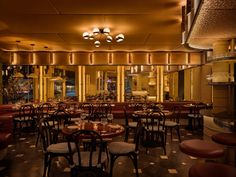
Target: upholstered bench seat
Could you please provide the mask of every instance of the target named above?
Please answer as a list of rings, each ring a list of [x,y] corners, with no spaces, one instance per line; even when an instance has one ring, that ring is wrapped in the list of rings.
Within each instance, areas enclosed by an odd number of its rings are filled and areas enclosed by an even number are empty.
[[[236,175],[236,168],[233,167],[228,165],[216,163],[206,162],[208,163],[199,163],[195,164],[190,168],[189,173],[189,177],[235,177]]]
[[[180,150],[185,153],[191,156],[203,158],[218,158],[223,156],[224,154],[224,148],[219,145],[210,141],[203,140],[197,139],[194,139],[190,140],[186,140],[180,143],[179,146]]]
[[[216,142],[217,143],[229,146],[236,146],[236,133],[216,133],[218,134],[214,134],[212,137],[212,140]]]

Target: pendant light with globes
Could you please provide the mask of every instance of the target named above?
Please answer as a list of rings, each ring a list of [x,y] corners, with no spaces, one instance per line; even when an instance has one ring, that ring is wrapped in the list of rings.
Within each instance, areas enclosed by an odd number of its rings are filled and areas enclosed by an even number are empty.
[[[111,31],[108,27],[102,28],[94,27],[96,28],[93,28],[92,32],[87,32],[89,31],[84,32],[83,35],[82,35],[85,40],[95,40],[94,43],[95,47],[100,47],[100,46],[102,42],[101,43],[101,38],[105,36],[106,40],[106,42],[111,43],[113,41],[114,41],[112,36],[111,33],[110,35]],[[116,42],[119,42],[117,43],[124,41],[124,37],[125,38],[123,34],[117,34],[114,38]]]

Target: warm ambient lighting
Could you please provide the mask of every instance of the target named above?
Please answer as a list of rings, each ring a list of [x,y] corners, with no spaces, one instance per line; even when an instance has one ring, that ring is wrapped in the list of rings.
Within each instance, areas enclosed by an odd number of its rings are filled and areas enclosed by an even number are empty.
[[[113,38],[110,33],[110,29],[108,28],[104,28],[98,29],[100,28],[95,27],[90,34],[90,32],[84,32],[83,34],[83,38],[86,40],[95,40],[94,44],[95,46],[96,47],[100,47],[101,43],[100,41],[102,37],[104,37],[105,34],[106,41],[109,43],[113,41]],[[118,42],[122,42],[124,40],[124,36],[123,34],[119,34],[115,36],[115,41]]]

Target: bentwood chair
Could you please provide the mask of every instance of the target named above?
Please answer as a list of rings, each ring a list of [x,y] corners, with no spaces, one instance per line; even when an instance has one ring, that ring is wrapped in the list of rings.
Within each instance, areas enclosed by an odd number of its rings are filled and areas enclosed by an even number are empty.
[[[121,142],[111,142],[108,146],[110,157],[110,177],[112,177],[112,173],[114,164],[117,158],[121,156],[126,156],[130,158],[133,162],[136,172],[136,177],[138,177],[139,176],[138,171],[138,160],[139,146],[141,137],[143,130],[143,126],[140,124],[139,124],[136,130],[134,141],[133,143]]]
[[[102,103],[98,105],[94,112],[94,118],[100,120],[103,118],[107,119],[109,113],[110,115],[112,111],[112,108],[110,103],[109,103]]]
[[[88,114],[87,119],[92,120],[94,120],[94,115],[95,109],[93,105],[94,104],[88,103],[84,103],[81,105],[81,109],[85,110],[87,114]]]
[[[129,135],[130,131],[131,130],[135,131],[137,127],[138,123],[137,121],[129,121],[129,116],[127,112],[125,105],[123,108],[124,112],[125,120],[125,142],[129,141],[128,140]]]
[[[179,106],[174,106],[172,115],[167,119],[165,121],[165,126],[164,124],[165,130],[165,141],[166,143],[167,133],[169,129],[171,136],[171,141],[172,139],[173,133],[173,129],[175,129],[178,136],[179,141],[181,141],[180,132],[180,125],[179,121],[181,114],[181,110]]]
[[[68,125],[72,123],[71,121],[71,117],[69,113],[64,110],[57,110],[50,116],[49,120],[52,121],[53,126],[56,127],[57,125],[57,128],[61,130],[63,129],[65,125]]]
[[[36,142],[36,147],[38,144],[38,142],[40,138],[39,126],[40,120],[46,118],[48,119],[50,117],[49,112],[52,108],[52,105],[49,103],[44,103],[40,105],[36,110],[35,115],[36,113],[36,118],[37,128],[38,130]],[[53,126],[53,122],[51,121],[47,122],[49,123],[49,125]]]
[[[62,102],[60,102],[57,104],[58,110],[61,110],[59,111],[64,110],[68,107],[67,103],[60,101]]]
[[[191,109],[191,114],[190,112],[187,116],[189,120],[191,123],[190,122],[191,126],[190,124],[191,127],[189,127],[193,130],[202,129],[203,127],[203,117],[200,113],[200,109],[202,109],[206,107],[206,106],[202,104],[196,103]]]
[[[148,114],[147,113],[146,119],[144,131],[144,134],[142,143],[145,148],[146,146],[146,153],[148,153],[148,148],[151,147],[155,147],[160,146],[163,148],[164,152],[165,155],[166,153],[166,149],[165,144],[166,146],[165,139],[165,116],[163,112],[159,111],[160,112],[152,112]]]
[[[53,159],[57,157],[61,156],[66,158],[69,164],[71,164],[70,159],[70,154],[73,154],[75,151],[76,150],[74,145],[72,144],[71,143],[70,150],[71,151],[69,151],[67,142],[57,143],[58,135],[58,131],[54,129],[55,128],[51,126],[47,120],[48,119],[41,119],[39,125],[39,130],[41,138],[42,146],[43,146],[44,160],[44,164],[43,177],[47,176],[45,175],[49,176],[50,172],[51,164]]]
[[[23,105],[20,107],[19,114],[15,117],[13,118],[14,130],[13,128],[14,134],[18,129],[19,133],[19,134],[24,130],[22,129],[34,130],[36,124],[34,116],[35,116],[35,110],[33,106],[34,105],[27,104],[29,105]]]
[[[73,177],[79,177],[83,176],[87,174],[88,176],[92,175],[95,177],[105,177],[109,175],[104,171],[105,164],[107,159],[106,153],[102,150],[104,150],[103,144],[104,145],[102,138],[97,132],[90,130],[79,130],[67,137],[68,141],[68,147],[70,154],[70,162],[72,162],[71,175]],[[76,153],[74,153],[72,144],[76,147]]]

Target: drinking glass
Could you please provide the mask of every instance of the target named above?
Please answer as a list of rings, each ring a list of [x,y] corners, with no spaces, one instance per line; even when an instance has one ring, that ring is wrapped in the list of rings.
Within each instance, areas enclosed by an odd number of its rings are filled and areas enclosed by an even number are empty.
[[[107,124],[107,118],[103,117],[101,118],[101,122],[103,125]]]
[[[109,123],[112,123],[113,119],[113,114],[108,114],[107,117],[107,119]]]
[[[86,118],[88,116],[84,113],[81,113],[81,116],[80,117],[83,122]]]

